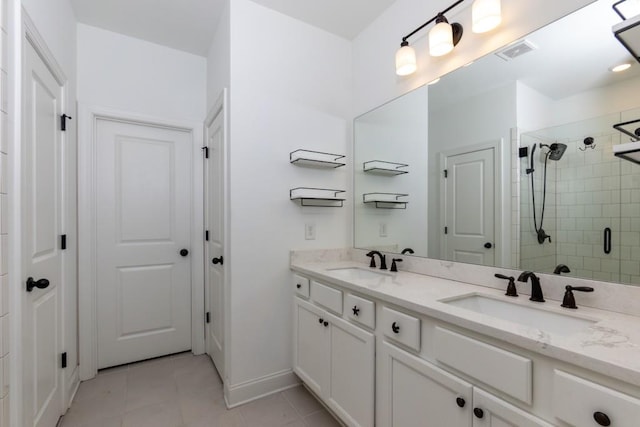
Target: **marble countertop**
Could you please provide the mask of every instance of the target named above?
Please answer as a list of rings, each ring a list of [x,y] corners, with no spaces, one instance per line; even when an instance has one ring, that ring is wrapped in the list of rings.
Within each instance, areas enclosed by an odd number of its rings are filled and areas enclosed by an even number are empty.
[[[640,318],[623,314],[587,307],[580,307],[580,294],[575,293],[579,310],[572,310],[560,307],[560,302],[548,299],[544,304],[531,302],[525,294],[516,299],[504,296],[504,290],[403,271],[376,278],[343,280],[333,269],[356,267],[370,270],[366,264],[348,260],[315,262],[303,260],[292,260],[291,269],[308,277],[336,285],[370,297],[498,339],[534,352],[573,364],[640,387]],[[447,304],[441,301],[470,294],[479,294],[530,307],[539,308],[560,314],[597,320],[594,324],[574,334],[560,335]],[[530,285],[520,284],[528,289]]]

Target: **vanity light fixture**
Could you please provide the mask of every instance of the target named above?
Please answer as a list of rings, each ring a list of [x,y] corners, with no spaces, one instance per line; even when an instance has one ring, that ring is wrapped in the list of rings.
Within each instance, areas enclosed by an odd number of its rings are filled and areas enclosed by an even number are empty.
[[[429,51],[431,56],[437,57],[445,55],[452,51],[462,38],[463,28],[461,24],[457,23],[450,24],[444,15],[450,11],[465,0],[458,0],[429,20],[402,38],[401,46],[396,55],[396,73],[401,76],[409,75],[417,70],[416,52],[409,44],[408,39],[431,23],[435,22],[435,26],[429,31]],[[501,23],[501,0],[474,0],[472,7],[472,30],[476,33],[482,33],[492,30]]]

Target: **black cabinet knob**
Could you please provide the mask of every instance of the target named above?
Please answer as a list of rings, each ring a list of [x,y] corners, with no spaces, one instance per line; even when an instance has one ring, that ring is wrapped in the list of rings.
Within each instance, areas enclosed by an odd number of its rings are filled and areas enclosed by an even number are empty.
[[[456,398],[456,404],[461,408],[463,408],[466,404],[466,403],[465,399],[464,399],[460,397]]]
[[[400,330],[400,326],[395,322],[393,322],[392,327],[392,331],[397,334]]]
[[[296,288],[299,289],[303,286],[300,284],[296,284]]]
[[[324,321],[323,324],[326,328],[329,324],[327,321]]]
[[[482,409],[478,408],[474,408],[473,413],[474,411],[474,414],[477,418],[482,419],[484,416],[484,411]]]
[[[324,319],[320,318],[319,319],[319,324],[322,324],[324,321]]]
[[[213,258],[212,261],[213,264],[218,264],[223,265],[223,256],[221,256],[219,257]]]
[[[593,415],[594,420],[601,426],[610,426],[611,424],[610,418],[604,413],[602,412],[595,412]]]
[[[186,249],[181,249],[179,252],[179,253],[182,257],[186,257],[189,253],[190,252]]]
[[[31,277],[29,277],[26,282],[26,291],[28,292],[32,292],[34,288],[43,289],[47,288],[50,284],[49,280],[44,278],[37,281],[36,281]]]
[[[484,244],[484,247],[487,249],[491,249],[492,247],[492,243],[488,242]]]
[[[359,316],[359,313],[360,309],[356,306],[355,305],[352,309],[353,315],[355,316]]]

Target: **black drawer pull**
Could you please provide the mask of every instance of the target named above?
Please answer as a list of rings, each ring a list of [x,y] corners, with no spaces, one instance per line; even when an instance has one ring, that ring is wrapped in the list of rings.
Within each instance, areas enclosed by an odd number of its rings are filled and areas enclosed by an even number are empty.
[[[296,284],[296,288],[299,289],[303,286],[300,284]]]
[[[603,249],[605,254],[610,254],[612,249],[611,234],[612,236],[611,229],[608,227],[604,229],[604,245]]]
[[[393,322],[392,327],[392,331],[397,334],[398,334],[400,330],[400,326],[395,322]]]
[[[477,418],[482,419],[484,416],[484,411],[482,409],[478,408],[474,408],[473,413],[474,411],[474,414]]]
[[[463,407],[467,404],[466,403],[465,399],[464,399],[460,397],[459,396],[456,400],[456,404],[461,408],[465,408]]]
[[[593,417],[596,422],[601,426],[610,426],[611,422],[609,418],[605,413],[601,412],[598,411],[593,414]]]
[[[323,324],[326,328],[329,324],[327,321],[324,321]]]
[[[356,306],[355,305],[352,309],[353,315],[357,317],[358,316],[359,316],[360,309]]]
[[[319,322],[321,325],[324,321],[324,319],[320,318],[319,317]]]

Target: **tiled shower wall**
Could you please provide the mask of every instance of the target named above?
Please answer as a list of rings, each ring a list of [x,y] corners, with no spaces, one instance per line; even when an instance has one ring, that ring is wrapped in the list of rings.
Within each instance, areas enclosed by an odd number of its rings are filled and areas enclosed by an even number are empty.
[[[569,275],[600,280],[636,284],[640,284],[640,166],[613,156],[612,145],[623,143],[620,132],[606,131],[599,134],[590,134],[594,139],[594,148],[585,148],[584,137],[556,140],[567,145],[567,150],[559,161],[548,161],[547,192],[547,208],[543,227],[552,237],[552,243],[538,244],[533,226],[530,176],[525,173],[529,165],[528,158],[519,159],[515,152],[514,163],[520,167],[518,172],[520,193],[519,215],[520,221],[520,268],[551,273],[556,264],[566,264],[572,271]],[[540,216],[543,163],[539,147],[535,154],[534,173],[537,212]],[[553,141],[521,134],[520,145],[530,147],[535,142],[549,144]],[[612,250],[608,255],[604,251],[604,230],[608,226],[612,231]]]
[[[8,145],[9,139],[8,116],[8,25],[7,0],[0,0],[0,131],[0,427],[9,427],[9,421],[9,341],[10,336],[9,297],[8,277],[7,273],[8,229],[7,225],[8,221],[7,185],[8,169]]]

